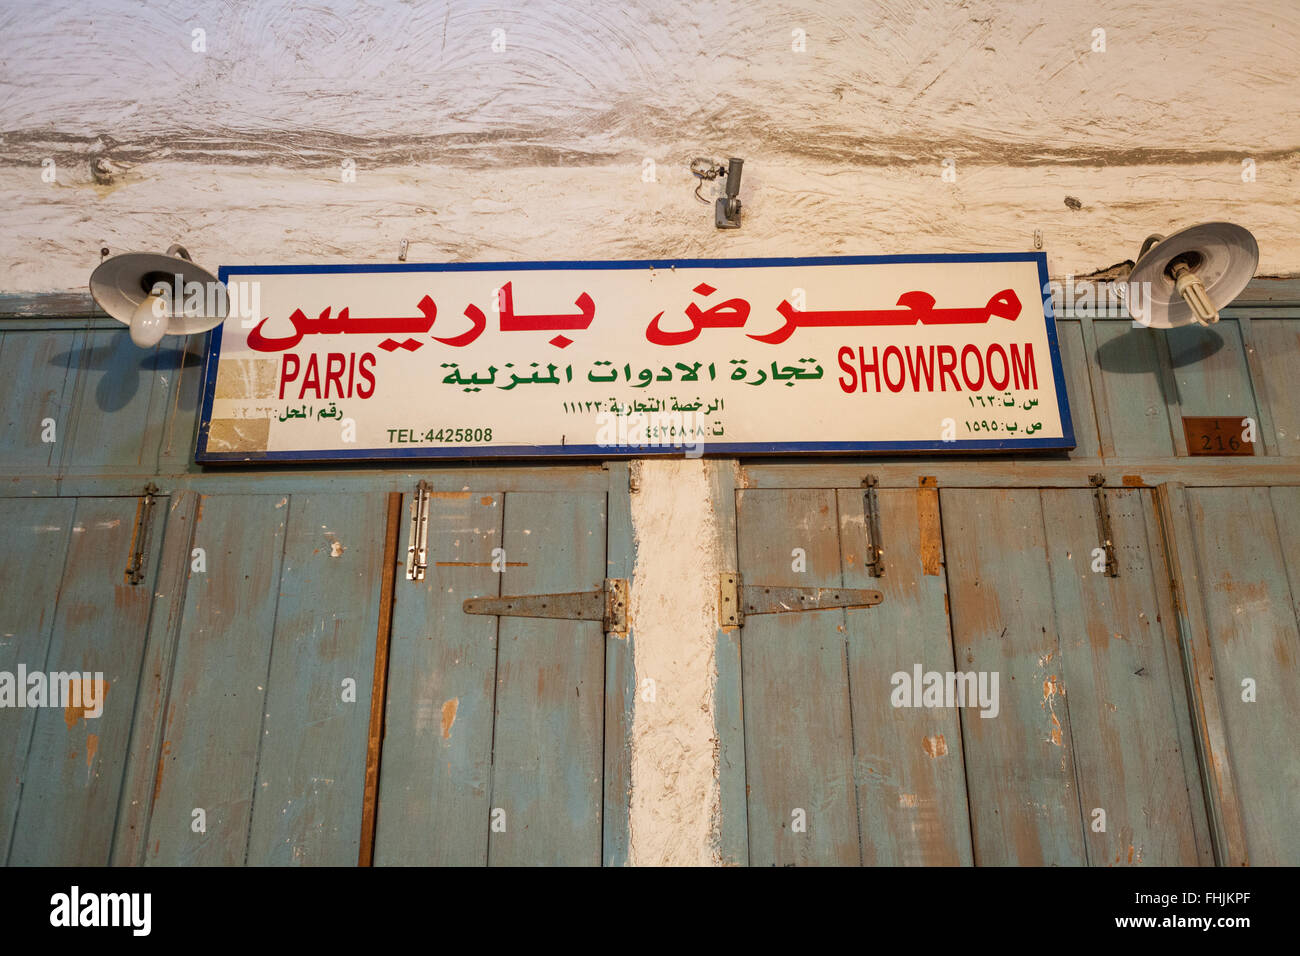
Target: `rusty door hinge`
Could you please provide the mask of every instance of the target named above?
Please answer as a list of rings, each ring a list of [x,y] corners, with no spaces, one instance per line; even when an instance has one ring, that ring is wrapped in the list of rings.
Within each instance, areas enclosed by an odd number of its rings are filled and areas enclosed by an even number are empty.
[[[159,489],[151,482],[144,487],[143,495],[138,504],[129,560],[124,573],[125,580],[129,585],[136,586],[142,583],[145,577],[144,565],[155,499]]]
[[[880,591],[861,589],[744,585],[740,573],[724,573],[719,576],[720,598],[720,621],[723,626],[743,626],[746,615],[810,611],[837,608],[852,608],[871,607],[881,603],[884,597]]]
[[[867,536],[866,568],[872,577],[882,577],[884,572],[883,552],[879,522],[879,513],[876,492],[878,481],[874,475],[867,475],[862,482],[864,489],[864,508],[865,528]]]
[[[1105,484],[1105,477],[1101,474],[1090,475],[1090,483],[1094,489],[1094,502],[1098,520],[1099,529],[1105,554],[1105,574],[1109,577],[1118,577],[1118,564],[1115,551],[1108,507],[1104,492]]]
[[[428,531],[430,488],[428,481],[420,481],[411,502],[411,516],[408,535],[408,553],[406,569],[407,580],[423,581],[427,567],[427,539]]]
[[[463,612],[469,614],[555,619],[602,621],[604,632],[626,634],[628,629],[627,620],[628,585],[627,579],[606,579],[598,591],[473,598],[463,602]]]

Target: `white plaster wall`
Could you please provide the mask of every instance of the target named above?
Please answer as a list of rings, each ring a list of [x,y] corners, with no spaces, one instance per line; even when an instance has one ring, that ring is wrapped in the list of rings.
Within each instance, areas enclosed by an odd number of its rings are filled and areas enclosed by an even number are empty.
[[[1215,217],[1241,222],[1261,241],[1261,274],[1300,273],[1300,124],[1294,104],[1300,73],[1300,5],[1291,0],[1190,4],[1159,0],[1090,3],[963,0],[682,2],[464,3],[358,2],[156,3],[139,0],[5,0],[0,6],[0,291],[81,290],[103,244],[118,252],[184,241],[203,262],[393,261],[401,238],[411,239],[410,260],[883,253],[1027,249],[1041,228],[1053,273],[1084,273],[1133,256],[1144,235]],[[746,157],[744,229],[718,233],[685,168],[693,155]],[[110,184],[96,184],[89,165],[104,157],[119,171]],[[958,164],[955,184],[939,178],[945,156]],[[1240,181],[1245,156],[1257,163],[1257,182]],[[57,163],[57,183],[40,181],[45,157]],[[344,159],[357,163],[356,183],[339,181]],[[1106,53],[1090,52],[1095,28],[1106,30]],[[191,51],[193,29],[206,31],[206,53]],[[641,181],[645,158],[656,161],[657,182]],[[806,31],[806,53],[791,51],[795,29]],[[504,30],[505,50],[493,52],[493,30]]]

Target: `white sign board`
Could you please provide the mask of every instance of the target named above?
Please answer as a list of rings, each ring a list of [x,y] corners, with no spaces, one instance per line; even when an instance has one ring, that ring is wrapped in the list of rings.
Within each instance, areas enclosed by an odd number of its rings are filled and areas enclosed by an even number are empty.
[[[372,266],[227,267],[220,270],[235,299],[258,302],[256,315],[230,318],[214,334],[206,363],[198,461],[229,461],[640,455],[653,454],[880,453],[1073,448],[1074,441],[1042,253],[827,258]]]

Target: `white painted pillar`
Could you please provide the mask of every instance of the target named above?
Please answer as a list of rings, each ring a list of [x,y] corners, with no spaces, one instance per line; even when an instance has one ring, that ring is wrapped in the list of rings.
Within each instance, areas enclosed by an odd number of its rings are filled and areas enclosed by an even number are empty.
[[[631,794],[629,820],[629,862],[633,865],[718,865],[719,783],[717,773],[717,734],[714,722],[715,658],[721,549],[706,462],[690,460],[648,460],[640,463],[640,486],[630,499],[636,554],[629,603],[637,691],[631,735]]]

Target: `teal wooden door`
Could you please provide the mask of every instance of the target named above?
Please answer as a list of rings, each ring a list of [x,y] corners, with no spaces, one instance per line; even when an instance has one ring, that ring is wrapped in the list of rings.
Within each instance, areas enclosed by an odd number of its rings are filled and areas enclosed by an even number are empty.
[[[194,336],[180,349],[171,341],[146,354],[134,346],[123,328],[110,321],[111,328],[57,331],[39,328],[0,330],[0,475],[35,477],[103,476],[115,474],[148,475],[188,469],[193,435],[197,381],[202,365],[202,336]]]
[[[1093,571],[1099,526],[1090,490],[918,489],[877,492],[884,575],[869,575],[864,496],[860,489],[754,490],[737,492],[738,563],[746,584],[873,588],[885,594],[877,607],[746,616],[741,647],[749,857],[752,864],[962,864],[1169,865],[1210,863],[1212,856],[1165,568],[1150,491],[1119,489],[1106,491],[1120,575]],[[931,676],[973,690],[971,701],[910,693],[931,683]]]
[[[0,333],[0,380],[4,400],[0,402],[0,474],[48,476],[58,474],[62,454],[68,443],[64,439],[70,428],[76,337],[69,335],[53,335],[35,330],[6,330]]]
[[[1117,578],[1095,570],[1099,533],[1092,492],[1085,490],[957,490],[941,491],[954,638],[960,667],[1000,674],[1000,714],[994,720],[963,711],[967,781],[977,865],[1187,865],[1213,862],[1174,624],[1167,596],[1167,579],[1149,490],[1117,489],[1106,492],[1118,564]]]
[[[970,833],[966,813],[960,726],[955,712],[891,707],[891,676],[920,663],[924,669],[953,670],[937,498],[931,489],[879,491],[880,523],[888,537],[882,578],[868,574],[863,493],[857,489],[739,491],[736,496],[739,566],[745,585],[864,588],[883,591],[883,604],[870,608],[746,616],[740,639],[750,855],[751,864],[970,864]]]
[[[138,766],[129,793],[130,826],[123,827],[122,861],[152,864],[354,865],[359,853],[371,693],[380,601],[380,567],[386,527],[386,494],[201,495],[174,553],[180,565],[168,618],[154,621],[158,686],[142,703],[134,757]]]
[[[0,671],[89,674],[102,699],[97,707],[62,706],[52,699],[40,708],[0,707],[0,852],[10,865],[108,865],[115,829],[150,613],[154,603],[158,548],[166,524],[167,498],[156,499],[145,554],[144,578],[133,586],[123,576],[131,555],[138,498],[0,499],[0,578],[8,592],[0,607]]]
[[[374,860],[375,864],[436,865],[601,864],[602,850],[605,636],[600,622],[466,615],[461,608],[468,597],[595,591],[606,576],[606,493],[497,491],[432,492],[429,502],[427,570],[423,581],[406,580],[404,547],[395,589]]]
[[[1300,709],[1300,634],[1297,624],[1300,566],[1295,543],[1300,540],[1300,488],[1197,488],[1186,491],[1221,711],[1251,865],[1300,865],[1300,751],[1295,742],[1295,721]]]

